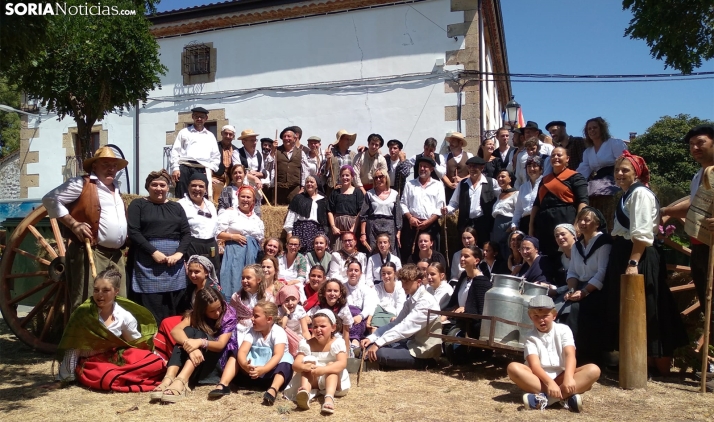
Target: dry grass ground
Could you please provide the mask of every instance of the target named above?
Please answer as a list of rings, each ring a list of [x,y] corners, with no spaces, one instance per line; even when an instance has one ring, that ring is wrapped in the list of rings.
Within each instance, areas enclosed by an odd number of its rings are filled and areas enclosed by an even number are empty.
[[[714,395],[698,393],[697,385],[693,381],[650,382],[646,390],[622,391],[611,377],[604,376],[584,398],[585,413],[573,414],[556,406],[544,412],[524,410],[520,403],[521,394],[505,376],[506,359],[489,365],[483,364],[465,368],[436,368],[425,371],[364,372],[359,388],[353,375],[353,388],[345,398],[338,399],[336,413],[330,420],[380,421],[564,420],[700,420],[714,420]],[[217,402],[207,401],[208,386],[199,387],[183,401],[174,405],[149,404],[148,393],[132,394],[93,392],[77,385],[54,391],[40,388],[51,380],[51,364],[48,356],[35,353],[18,341],[9,331],[4,323],[0,321],[0,412],[3,421],[71,421],[75,420],[114,421],[177,421],[270,420],[303,421],[320,419],[319,404],[314,403],[310,411],[296,411],[293,404],[285,400],[278,400],[274,407],[261,406],[261,392],[241,390]]]

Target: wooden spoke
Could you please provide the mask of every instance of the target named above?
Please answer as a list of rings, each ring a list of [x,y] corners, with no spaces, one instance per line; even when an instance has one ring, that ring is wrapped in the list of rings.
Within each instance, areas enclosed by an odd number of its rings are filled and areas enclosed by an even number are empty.
[[[59,290],[55,296],[53,303],[49,310],[46,320],[39,337],[40,342],[44,340],[49,328],[53,325],[53,319],[55,312],[55,310],[58,306],[59,299],[64,296],[64,291],[65,289],[63,285]]]
[[[696,303],[681,312],[682,317],[683,316],[686,316],[690,314],[692,312],[696,310],[700,307],[700,304],[698,300]]]
[[[29,277],[44,276],[48,276],[48,271],[44,270],[46,271],[40,271],[29,273],[20,273],[10,274],[6,276],[7,279],[11,279]]]
[[[28,297],[49,286],[55,283],[53,280],[48,280],[43,283],[27,291],[20,295],[13,298],[7,303],[10,305],[14,305]]]
[[[41,299],[21,322],[20,325],[24,329],[28,322],[32,320],[37,313],[44,309],[46,304],[55,294],[59,288],[59,284],[55,284],[43,298]]]
[[[50,255],[53,259],[58,257],[58,255],[52,247],[47,241],[39,232],[34,226],[28,224],[27,228]]]
[[[64,257],[66,253],[64,242],[58,224],[57,219],[51,217],[50,222],[55,239],[58,251],[60,257]]]
[[[50,261],[32,254],[19,248],[12,248],[15,252],[27,257],[40,263],[44,265],[50,265]]]
[[[677,292],[684,291],[693,290],[697,287],[692,283],[687,284],[673,287],[669,288],[671,292]]]
[[[691,268],[689,266],[677,265],[667,264],[667,270],[671,271],[682,272],[691,272]]]

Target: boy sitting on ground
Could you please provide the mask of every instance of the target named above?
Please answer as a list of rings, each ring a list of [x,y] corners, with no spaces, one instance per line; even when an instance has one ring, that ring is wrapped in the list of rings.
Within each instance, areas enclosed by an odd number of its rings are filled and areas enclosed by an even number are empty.
[[[532,298],[529,303],[529,316],[535,327],[529,332],[526,338],[524,352],[527,364],[512,362],[507,369],[509,378],[520,388],[526,392],[522,398],[527,409],[544,409],[553,403],[560,402],[572,411],[579,413],[582,409],[582,399],[580,395],[590,389],[600,376],[600,368],[592,363],[576,368],[575,347],[572,332],[566,324],[553,323],[557,313],[552,299],[544,294]]]

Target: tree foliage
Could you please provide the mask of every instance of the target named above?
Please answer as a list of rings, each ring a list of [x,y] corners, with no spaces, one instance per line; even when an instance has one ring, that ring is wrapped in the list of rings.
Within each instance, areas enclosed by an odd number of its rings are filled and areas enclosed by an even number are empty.
[[[0,158],[10,154],[19,148],[20,138],[21,119],[17,113],[11,112],[0,111]],[[6,78],[0,77],[0,104],[7,105],[16,109],[20,107],[20,95],[15,85],[8,84]]]
[[[654,58],[665,61],[665,67],[672,67],[686,74],[692,73],[693,69],[701,67],[703,60],[708,60],[714,57],[714,0],[623,0],[623,9],[630,9],[634,16],[624,34],[634,39],[641,39],[646,41]]]
[[[88,156],[92,126],[110,112],[120,112],[135,105],[137,101],[146,101],[149,92],[160,86],[160,75],[165,74],[166,68],[160,63],[157,42],[149,32],[150,24],[144,14],[147,9],[151,11],[158,0],[118,0],[111,4],[121,10],[137,10],[137,15],[97,15],[47,16],[46,39],[30,59],[17,58],[7,69],[8,79],[14,81],[22,91],[39,100],[48,111],[56,113],[60,119],[69,116],[76,121],[80,141],[78,155]],[[70,0],[65,2],[68,6],[88,4],[83,0]]]
[[[689,194],[689,185],[692,177],[698,171],[699,166],[691,157],[688,146],[682,142],[684,135],[693,127],[700,124],[713,122],[684,114],[680,114],[674,117],[666,116],[661,118],[633,141],[629,144],[629,150],[634,154],[642,156],[646,161],[651,173],[651,183],[658,194],[662,203],[666,204]]]

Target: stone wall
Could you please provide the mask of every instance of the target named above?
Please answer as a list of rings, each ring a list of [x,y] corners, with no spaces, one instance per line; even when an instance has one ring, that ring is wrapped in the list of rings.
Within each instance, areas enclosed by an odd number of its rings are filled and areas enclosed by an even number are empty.
[[[18,151],[0,159],[0,200],[19,199],[20,197],[20,152]]]

